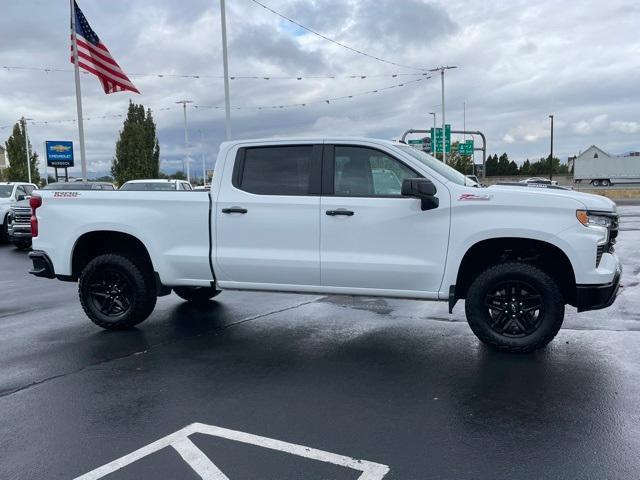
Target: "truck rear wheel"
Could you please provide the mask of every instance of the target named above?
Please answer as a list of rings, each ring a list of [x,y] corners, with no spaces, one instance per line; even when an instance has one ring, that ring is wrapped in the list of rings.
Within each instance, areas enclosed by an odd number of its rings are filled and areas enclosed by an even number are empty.
[[[472,330],[481,341],[491,347],[501,351],[517,353],[530,352],[544,347],[556,336],[563,322],[565,304],[558,285],[550,276],[540,269],[532,265],[516,262],[495,265],[486,270],[475,279],[469,288],[465,305],[467,320]]]
[[[157,296],[155,282],[152,274],[131,259],[118,254],[105,254],[97,257],[89,262],[80,275],[79,288],[79,295],[81,304],[88,317],[97,325],[106,329],[113,330],[129,328],[142,322],[149,316],[155,307]]]
[[[177,295],[184,300],[195,303],[204,303],[216,296],[221,292],[213,287],[174,287],[173,289],[176,294]]]

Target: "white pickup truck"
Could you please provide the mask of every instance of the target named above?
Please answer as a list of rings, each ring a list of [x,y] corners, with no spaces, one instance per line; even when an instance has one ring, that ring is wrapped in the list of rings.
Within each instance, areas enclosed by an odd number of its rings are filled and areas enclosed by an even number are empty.
[[[615,300],[622,268],[613,248],[619,227],[615,204],[606,198],[552,187],[498,186],[483,188],[427,154],[401,143],[361,138],[236,141],[221,144],[210,193],[63,191],[41,191],[31,199],[33,231],[33,275],[79,282],[80,301],[87,315],[99,326],[109,329],[130,327],[144,321],[153,311],[157,297],[174,292],[186,301],[207,301],[223,290],[271,291],[392,297],[449,302],[450,311],[458,299],[465,299],[466,316],[473,331],[484,343],[503,351],[522,352],[540,348],[553,339],[561,326],[566,303],[581,311],[607,307]]]

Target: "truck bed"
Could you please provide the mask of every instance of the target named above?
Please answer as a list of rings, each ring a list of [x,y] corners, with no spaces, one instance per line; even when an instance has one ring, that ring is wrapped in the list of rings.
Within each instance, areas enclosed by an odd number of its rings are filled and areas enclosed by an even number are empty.
[[[169,191],[148,192],[124,191],[43,191],[37,193],[43,199],[42,205],[37,211],[39,234],[34,240],[34,249],[47,250],[57,275],[65,276],[72,275],[72,262],[74,247],[87,232],[117,232],[133,236],[143,243],[163,284],[172,286],[185,285],[197,285],[208,286],[213,279],[210,263],[210,201],[209,192]]]

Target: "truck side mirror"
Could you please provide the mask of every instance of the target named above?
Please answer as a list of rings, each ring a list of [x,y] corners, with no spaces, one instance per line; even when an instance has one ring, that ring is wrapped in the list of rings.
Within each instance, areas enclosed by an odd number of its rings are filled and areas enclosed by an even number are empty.
[[[435,195],[437,192],[437,188],[430,180],[422,178],[414,178],[410,179],[404,179],[401,192],[403,196],[417,198],[421,200],[421,208],[423,211],[437,208],[439,205],[439,199]]]

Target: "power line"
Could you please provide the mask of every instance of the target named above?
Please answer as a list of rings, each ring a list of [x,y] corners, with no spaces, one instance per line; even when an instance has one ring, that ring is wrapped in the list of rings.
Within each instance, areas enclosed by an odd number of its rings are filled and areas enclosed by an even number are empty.
[[[298,80],[339,79],[357,79],[380,78],[391,78],[406,77],[429,76],[428,72],[414,73],[362,74],[336,74],[314,75],[271,75],[267,74],[257,75],[231,75],[230,80]],[[129,76],[134,77],[176,78],[203,79],[223,79],[223,75],[191,74],[144,73],[130,73]],[[1,65],[0,69],[4,69],[7,71],[15,70],[22,71],[38,71],[48,73],[52,72],[59,73],[68,73],[73,72],[73,69],[69,69],[53,67],[30,67]],[[82,74],[88,75],[91,73],[83,71]]]
[[[353,52],[378,61],[403,68],[422,71],[426,71],[427,69],[402,64],[387,60],[379,57],[354,48],[326,36],[296,21],[273,9],[257,0],[250,0],[254,3],[278,16],[315,35],[323,39]]]
[[[307,102],[287,104],[262,106],[234,106],[231,108],[238,110],[256,110],[281,109],[301,107],[305,107],[309,105],[320,104],[324,103],[329,104],[334,101],[351,99],[357,97],[379,93],[388,90],[402,87],[429,79],[430,77],[425,77],[398,84],[392,85],[354,94],[346,95]],[[194,105],[194,109],[221,109],[224,107],[220,106]]]
[[[290,104],[281,104],[257,106],[233,106],[232,108],[236,110],[261,110],[297,108],[302,108],[309,105],[324,104],[330,104],[335,101],[348,100],[357,97],[376,94],[393,89],[400,88],[426,80],[432,77],[423,77],[397,84],[357,93],[307,102]],[[65,120],[32,120],[29,125],[38,126],[51,125],[67,123],[75,123],[77,119],[69,119]],[[103,119],[110,119],[125,118],[127,114],[109,114],[103,115],[82,117],[84,121],[89,121]],[[225,108],[221,106],[196,105],[191,106],[195,110],[208,110],[206,109],[221,110]],[[168,106],[151,110],[156,112],[161,111],[165,111],[184,108],[181,106]],[[0,126],[0,129],[10,128],[14,125],[7,125],[5,126]]]

